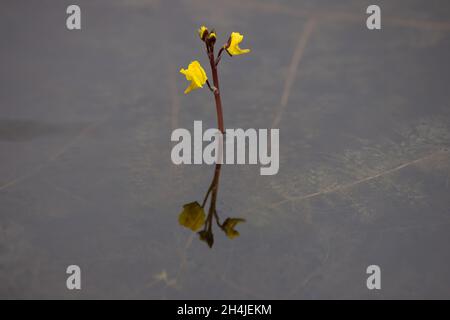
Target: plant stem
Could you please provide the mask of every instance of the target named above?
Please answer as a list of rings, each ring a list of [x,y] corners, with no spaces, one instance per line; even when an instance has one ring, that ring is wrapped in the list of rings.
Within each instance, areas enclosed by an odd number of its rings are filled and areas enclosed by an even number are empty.
[[[223,138],[225,134],[223,116],[222,105],[220,93],[219,84],[218,74],[216,62],[214,56],[214,49],[212,45],[208,51],[208,55],[210,62],[213,80],[213,84],[216,89],[214,93],[218,125],[218,128],[221,133]],[[209,217],[209,222],[211,222],[212,216],[216,210],[216,203],[218,191],[220,174],[221,170],[221,163],[216,163],[215,168],[214,177],[211,185],[212,187],[211,205],[208,213]],[[223,139],[219,144],[219,154],[218,159],[223,158]]]

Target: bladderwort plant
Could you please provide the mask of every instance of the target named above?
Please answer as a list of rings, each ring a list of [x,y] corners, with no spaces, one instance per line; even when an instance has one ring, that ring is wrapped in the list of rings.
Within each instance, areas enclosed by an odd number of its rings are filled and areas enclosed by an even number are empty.
[[[204,69],[197,60],[191,62],[187,69],[181,69],[179,73],[183,74],[190,83],[184,92],[186,94],[196,89],[201,88],[206,84],[214,96],[215,101],[218,125],[218,130],[225,135],[221,95],[218,73],[218,66],[225,51],[230,57],[239,55],[249,53],[251,49],[242,49],[238,46],[243,40],[244,36],[237,32],[232,32],[227,41],[219,50],[216,57],[214,52],[217,36],[214,30],[209,31],[205,26],[201,26],[198,31],[200,39],[205,45],[207,55],[209,60],[212,76],[213,84],[210,83]],[[221,169],[221,163],[216,163],[215,166],[214,176],[201,205],[196,201],[184,205],[183,210],[179,216],[179,222],[182,226],[186,227],[199,234],[200,240],[205,241],[211,249],[215,240],[212,230],[213,219],[215,220],[219,228],[224,231],[227,237],[232,239],[240,235],[235,228],[237,224],[246,221],[240,218],[227,218],[222,224],[217,213],[216,207]],[[204,209],[209,198],[210,202],[207,216]],[[219,153],[221,158],[222,148],[222,143],[220,143]]]

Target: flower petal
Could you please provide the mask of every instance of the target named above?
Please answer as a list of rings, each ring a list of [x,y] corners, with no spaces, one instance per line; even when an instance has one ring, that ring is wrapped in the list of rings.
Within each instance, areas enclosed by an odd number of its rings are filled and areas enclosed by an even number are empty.
[[[190,229],[193,231],[197,231],[199,229],[204,225],[205,221],[205,214],[204,209],[200,206],[198,202],[193,202],[184,205],[183,210],[180,214],[178,220],[180,225]]]
[[[222,226],[222,228],[228,238],[232,239],[240,235],[238,231],[234,229],[237,224],[243,222],[245,222],[245,219],[237,218],[227,218],[224,222]]]
[[[198,88],[202,88],[203,86],[206,82],[207,78],[205,70],[203,68],[199,62],[195,60],[190,63],[187,69],[180,69],[180,73],[184,74],[187,80],[191,82],[190,86],[185,90],[185,94],[186,94],[193,90]]]

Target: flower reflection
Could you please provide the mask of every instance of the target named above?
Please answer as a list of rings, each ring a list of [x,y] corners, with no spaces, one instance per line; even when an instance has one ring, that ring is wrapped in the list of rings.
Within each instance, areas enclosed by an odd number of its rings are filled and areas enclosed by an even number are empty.
[[[205,213],[203,208],[197,202],[194,202],[183,205],[183,211],[180,213],[179,220],[180,225],[187,227],[193,231],[197,231],[202,227],[205,222]]]

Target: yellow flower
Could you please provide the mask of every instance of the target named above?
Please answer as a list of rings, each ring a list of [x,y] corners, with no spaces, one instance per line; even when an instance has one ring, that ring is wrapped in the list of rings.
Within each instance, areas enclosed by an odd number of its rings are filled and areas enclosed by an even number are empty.
[[[185,75],[187,80],[191,82],[190,86],[186,88],[187,89],[183,92],[186,94],[193,90],[193,89],[202,88],[203,86],[206,82],[207,78],[205,70],[203,68],[198,61],[194,61],[189,64],[188,69],[181,69],[180,72],[181,73]]]
[[[204,225],[205,219],[205,214],[204,209],[200,206],[198,202],[193,202],[184,205],[183,210],[180,214],[178,220],[181,225],[190,229],[193,231],[197,231],[199,229]]]
[[[212,38],[216,39],[217,37],[215,32],[211,32],[208,36],[209,39],[213,39]]]
[[[244,54],[250,52],[250,49],[242,49],[238,46],[242,41],[244,37],[240,33],[236,32],[232,32],[230,38],[229,44],[226,48],[226,49],[230,55],[237,55]]]
[[[240,218],[227,218],[224,222],[222,226],[222,228],[226,235],[231,239],[235,238],[235,237],[239,236],[239,232],[233,228],[240,222],[245,222],[245,220]]]
[[[208,30],[205,26],[202,25],[198,30],[198,31],[200,38],[201,39],[203,40],[204,38],[205,32],[209,31]]]

